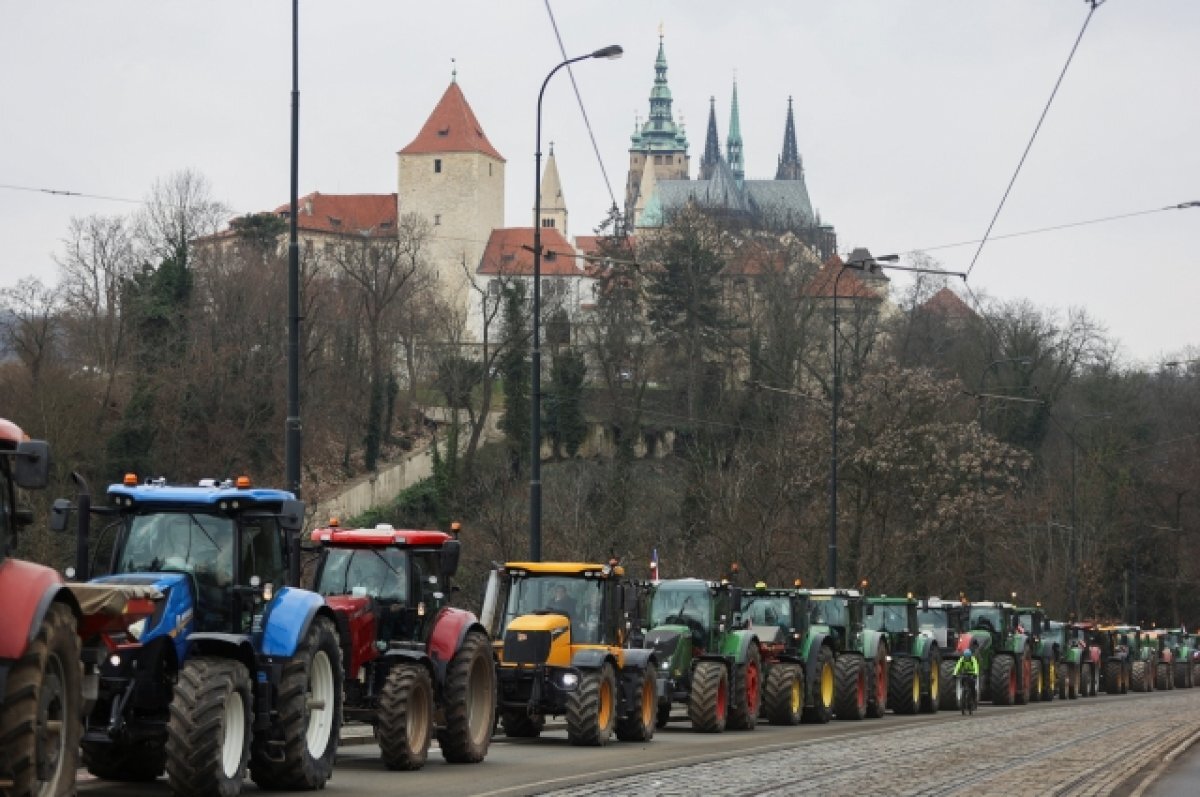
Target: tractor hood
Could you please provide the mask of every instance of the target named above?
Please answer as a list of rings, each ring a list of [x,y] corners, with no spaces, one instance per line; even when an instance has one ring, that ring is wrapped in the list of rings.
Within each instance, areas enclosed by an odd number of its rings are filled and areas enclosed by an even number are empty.
[[[506,631],[552,631],[569,628],[570,620],[566,615],[552,612],[523,615],[515,618],[506,626]]]
[[[111,575],[93,579],[93,583],[133,585],[155,587],[164,597],[151,617],[134,623],[129,627],[129,636],[143,645],[159,637],[166,636],[172,638],[180,646],[193,621],[193,598],[188,574],[179,572],[158,572]]]
[[[369,597],[345,595],[325,596],[325,602],[336,612],[352,619],[369,613],[371,601]]]

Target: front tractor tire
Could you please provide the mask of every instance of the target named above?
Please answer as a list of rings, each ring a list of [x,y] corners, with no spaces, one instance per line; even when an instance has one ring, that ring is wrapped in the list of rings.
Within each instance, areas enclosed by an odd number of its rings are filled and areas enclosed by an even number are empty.
[[[486,757],[495,721],[496,677],[490,645],[485,633],[473,631],[467,633],[461,646],[448,666],[442,690],[445,726],[437,735],[444,760],[451,763],[479,763]]]
[[[9,672],[4,694],[0,698],[0,779],[12,779],[5,793],[20,797],[31,795],[50,797],[73,794],[82,726],[80,699],[80,644],[73,613],[64,603],[52,604],[31,644]]]
[[[314,619],[292,658],[284,665],[281,679],[277,687],[277,717],[274,726],[282,731],[282,740],[273,744],[266,734],[255,737],[250,766],[251,777],[260,788],[275,790],[313,790],[322,788],[331,775],[339,738],[342,713],[342,674],[341,652],[335,627],[329,619],[319,616]]]
[[[804,711],[804,702],[803,671],[799,665],[791,662],[782,662],[773,666],[769,671],[764,688],[763,703],[766,718],[773,725],[795,726],[801,722]]]
[[[762,680],[761,657],[756,643],[748,647],[746,661],[735,669],[735,683],[729,713],[728,728],[735,730],[753,730],[756,726],[760,708],[762,692]]]
[[[614,731],[617,711],[617,681],[612,665],[606,662],[600,669],[583,671],[577,688],[568,697],[566,709],[567,738],[573,746],[603,746],[609,742]]]
[[[1049,700],[1049,696],[1044,696],[1043,687],[1043,676],[1042,661],[1038,659],[1033,659],[1030,663],[1029,675],[1030,677],[1030,684],[1028,690],[1028,702],[1039,702],[1043,700]]]
[[[633,692],[631,704],[625,714],[617,720],[616,729],[617,738],[622,741],[647,742],[652,739],[657,725],[658,709],[656,687],[656,676],[652,667],[648,666],[635,675],[638,684]]]
[[[1012,655],[1004,654],[999,654],[994,657],[991,669],[990,678],[990,685],[992,700],[995,705],[1015,705],[1018,694],[1018,674],[1016,670],[1016,660]]]
[[[184,797],[205,797],[209,795],[233,797],[241,792],[250,750],[253,710],[250,674],[241,662],[229,658],[197,656],[189,659],[180,670],[169,712],[166,747],[166,771],[172,791]]]
[[[718,733],[725,730],[729,712],[729,681],[727,669],[722,662],[702,660],[696,664],[693,671],[688,704],[688,715],[694,730],[706,733]]]
[[[867,716],[876,719],[883,718],[890,703],[889,685],[890,675],[890,665],[887,648],[881,644],[878,649],[874,662],[867,667],[868,689],[868,697]]]
[[[909,657],[899,657],[892,662],[892,666],[890,670],[889,697],[890,706],[896,714],[914,714],[918,712],[921,703],[920,688],[919,660]]]
[[[867,674],[864,659],[859,655],[843,654],[835,660],[835,712],[839,720],[863,720],[867,715]]]
[[[1145,661],[1138,660],[1132,663],[1132,674],[1131,683],[1133,692],[1148,692],[1152,690],[1151,675],[1149,672],[1149,664]]]
[[[920,700],[919,711],[923,713],[935,713],[939,710],[941,685],[941,659],[935,650],[928,663],[926,690]]]
[[[379,702],[377,736],[385,766],[389,769],[407,771],[420,769],[426,761],[433,731],[433,690],[429,672],[422,663],[393,665],[388,674]]]
[[[956,659],[941,660],[939,667],[940,681],[940,690],[938,698],[939,707],[943,710],[953,711],[959,709],[955,673]]]

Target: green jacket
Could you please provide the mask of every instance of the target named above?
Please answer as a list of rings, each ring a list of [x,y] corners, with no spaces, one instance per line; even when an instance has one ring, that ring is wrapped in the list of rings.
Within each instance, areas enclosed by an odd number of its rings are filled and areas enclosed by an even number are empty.
[[[978,657],[974,656],[968,657],[963,656],[959,658],[955,666],[953,674],[957,676],[964,673],[978,677],[980,672]]]

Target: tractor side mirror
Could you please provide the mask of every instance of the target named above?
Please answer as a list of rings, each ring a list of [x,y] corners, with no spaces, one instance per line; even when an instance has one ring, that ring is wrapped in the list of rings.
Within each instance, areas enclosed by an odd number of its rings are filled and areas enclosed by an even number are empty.
[[[18,444],[14,466],[14,481],[17,486],[30,490],[43,489],[47,486],[49,477],[50,453],[49,444],[44,441],[23,441]]]
[[[461,550],[461,544],[458,540],[452,539],[444,542],[442,546],[440,561],[440,571],[443,579],[448,579],[456,573],[458,568]]]
[[[303,528],[305,512],[305,506],[303,501],[295,499],[291,499],[282,501],[279,512],[279,525],[288,532],[299,532]]]
[[[51,508],[49,521],[51,530],[55,532],[63,532],[66,530],[70,512],[72,507],[69,499],[63,498],[57,498],[53,503]]]

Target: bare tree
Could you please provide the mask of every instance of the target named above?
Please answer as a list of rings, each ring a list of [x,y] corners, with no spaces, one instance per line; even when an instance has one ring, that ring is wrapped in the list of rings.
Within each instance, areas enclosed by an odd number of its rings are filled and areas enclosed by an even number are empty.
[[[195,239],[215,233],[231,213],[226,205],[212,198],[208,180],[197,171],[183,170],[155,182],[145,204],[135,219],[136,235],[145,260],[153,262],[174,258],[184,267],[189,265],[191,244]]]

